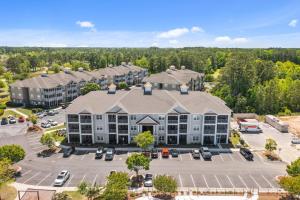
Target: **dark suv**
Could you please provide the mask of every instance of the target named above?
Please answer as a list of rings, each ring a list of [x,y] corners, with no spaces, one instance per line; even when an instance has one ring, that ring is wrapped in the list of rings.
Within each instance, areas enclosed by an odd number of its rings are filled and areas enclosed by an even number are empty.
[[[154,158],[158,158],[158,153],[159,153],[157,149],[152,149],[151,152],[151,158],[153,159]]]
[[[202,154],[203,159],[207,160],[211,160],[212,156],[212,155],[208,148],[206,147],[201,147],[200,150],[201,156]]]
[[[4,117],[4,118],[1,119],[1,125],[7,125],[8,123],[8,119]]]
[[[253,155],[251,151],[249,149],[245,148],[240,148],[240,152],[242,156],[243,155],[247,160],[253,160]]]

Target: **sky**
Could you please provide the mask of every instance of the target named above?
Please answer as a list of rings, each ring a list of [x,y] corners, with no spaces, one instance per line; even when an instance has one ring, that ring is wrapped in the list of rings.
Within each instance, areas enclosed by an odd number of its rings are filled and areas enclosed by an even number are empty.
[[[1,0],[0,23],[0,46],[31,46],[54,47],[162,47],[224,47],[253,48],[284,47],[300,48],[300,0],[146,0],[42,0]]]

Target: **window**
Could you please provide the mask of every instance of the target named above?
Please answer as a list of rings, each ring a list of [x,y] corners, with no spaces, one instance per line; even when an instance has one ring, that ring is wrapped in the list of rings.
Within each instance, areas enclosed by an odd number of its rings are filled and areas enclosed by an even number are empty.
[[[200,119],[199,115],[193,115],[193,120],[200,120]]]
[[[96,115],[96,119],[98,120],[102,120],[102,115]]]
[[[200,127],[198,126],[194,126],[193,129],[195,131],[199,131],[200,129]]]
[[[163,136],[159,136],[159,141],[161,141],[161,142],[165,140],[165,137]]]
[[[204,134],[214,134],[215,132],[215,125],[205,125],[204,128]]]
[[[102,137],[98,136],[97,135],[97,140],[103,141],[103,137],[101,136]]]
[[[193,136],[193,141],[199,141],[199,136]]]
[[[164,131],[164,126],[159,126],[159,130],[162,131]]]
[[[228,116],[226,115],[219,115],[217,118],[218,123],[228,123]]]
[[[227,133],[227,124],[218,124],[217,127],[217,133]]]
[[[103,130],[102,126],[97,126],[97,130]]]
[[[216,116],[205,116],[204,123],[212,124],[216,123]]]
[[[132,120],[136,120],[136,115],[131,115],[130,119]]]
[[[131,126],[131,130],[134,131],[136,131],[137,130],[137,126]]]
[[[161,115],[159,116],[159,120],[165,120],[165,116]]]

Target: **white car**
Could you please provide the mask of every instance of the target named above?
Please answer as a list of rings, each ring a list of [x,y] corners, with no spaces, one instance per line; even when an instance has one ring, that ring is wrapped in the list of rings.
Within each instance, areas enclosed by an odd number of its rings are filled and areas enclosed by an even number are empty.
[[[55,126],[58,125],[58,122],[55,121],[51,119],[49,119],[48,122],[51,126]]]
[[[64,170],[62,171],[61,171],[57,177],[54,182],[54,186],[63,186],[65,182],[69,179],[70,175],[69,171],[65,170]]]
[[[151,174],[146,174],[144,180],[144,187],[152,187],[153,185],[153,175]]]
[[[47,122],[42,122],[41,125],[42,128],[50,128],[51,126],[51,124]]]
[[[294,137],[296,138],[292,138],[291,143],[294,144],[300,144],[300,138]]]

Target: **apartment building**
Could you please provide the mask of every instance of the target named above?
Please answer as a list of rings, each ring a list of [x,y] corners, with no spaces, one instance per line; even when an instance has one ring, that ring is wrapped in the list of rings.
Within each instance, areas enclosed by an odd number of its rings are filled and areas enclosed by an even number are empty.
[[[120,90],[116,91],[114,85],[110,86],[108,91],[99,91],[91,92],[74,100],[70,106],[66,109],[66,117],[68,141],[71,143],[81,143],[86,144],[95,143],[118,144],[129,144],[138,133],[145,131],[150,131],[155,137],[155,143],[159,144],[180,145],[198,143],[205,145],[211,145],[221,143],[228,143],[231,111],[221,99],[205,92],[193,91],[189,91],[187,86],[183,85],[179,91],[171,90],[173,91],[153,89],[151,83],[147,83],[142,87],[133,88],[129,91]]]
[[[203,90],[204,82],[204,75],[203,73],[199,73],[188,69],[187,70],[185,66],[181,66],[179,70],[178,68],[177,70],[175,66],[171,66],[164,72],[163,72],[155,74],[151,74],[150,76],[146,77],[143,79],[143,83],[149,82],[154,86],[152,87],[156,89],[175,90],[179,90],[182,84],[186,84],[189,88],[189,90],[194,91],[199,91]]]
[[[29,106],[57,107],[62,103],[69,102],[76,98],[80,95],[80,90],[86,83],[91,82],[98,83],[101,89],[107,89],[108,85],[111,83],[117,84],[124,81],[129,85],[133,85],[141,82],[143,78],[147,75],[147,70],[140,67],[135,66],[130,63],[123,63],[119,66],[112,66],[93,71],[85,71],[81,69],[77,71],[64,70],[64,72],[49,75],[44,73],[40,76],[18,81],[10,85],[10,94],[12,102]]]

